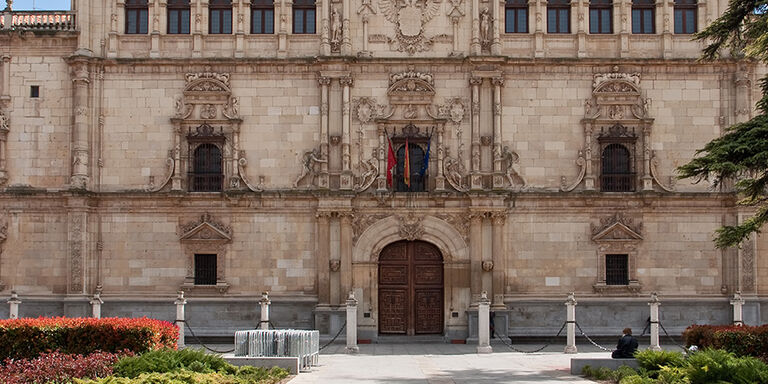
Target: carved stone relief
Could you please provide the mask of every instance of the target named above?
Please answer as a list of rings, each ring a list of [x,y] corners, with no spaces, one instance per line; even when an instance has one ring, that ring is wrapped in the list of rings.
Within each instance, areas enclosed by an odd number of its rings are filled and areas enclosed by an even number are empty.
[[[318,173],[317,169],[317,165],[324,163],[327,163],[328,160],[322,156],[319,148],[312,149],[314,150],[304,152],[301,162],[303,167],[300,175],[295,180],[293,184],[293,188],[298,188],[299,183],[304,179],[308,179],[307,187],[315,187],[315,177]]]
[[[740,249],[741,257],[741,266],[742,290],[748,292],[755,290],[755,246],[753,238],[751,237],[743,241]]]
[[[391,0],[379,0],[379,8],[382,12],[387,20],[395,25],[395,38],[387,37],[389,43],[391,48],[397,51],[406,52],[411,56],[415,53],[430,50],[434,42],[432,38],[427,38],[424,34],[424,26],[439,13],[442,2],[437,0],[409,0],[405,1]]]
[[[390,216],[385,214],[355,214],[353,222],[353,243],[356,243],[362,233],[364,233],[366,229],[376,222]]]
[[[435,216],[446,222],[450,224],[461,234],[464,241],[469,242],[470,221],[468,213],[457,213],[455,214],[439,214]]]
[[[420,239],[424,236],[423,218],[416,216],[412,214],[398,216],[399,224],[399,233],[401,237],[407,240],[411,241]]]

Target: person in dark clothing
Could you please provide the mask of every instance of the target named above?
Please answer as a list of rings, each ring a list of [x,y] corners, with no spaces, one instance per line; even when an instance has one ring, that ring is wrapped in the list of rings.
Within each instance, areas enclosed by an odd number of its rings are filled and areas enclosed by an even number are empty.
[[[633,358],[636,351],[638,347],[638,343],[636,339],[632,336],[632,332],[631,328],[624,328],[622,337],[618,340],[617,349],[612,352],[612,358]]]

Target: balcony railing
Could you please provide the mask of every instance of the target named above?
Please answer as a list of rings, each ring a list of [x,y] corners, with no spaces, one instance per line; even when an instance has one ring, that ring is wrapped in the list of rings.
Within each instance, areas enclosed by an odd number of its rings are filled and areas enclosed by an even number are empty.
[[[75,12],[71,11],[5,11],[0,13],[0,29],[5,30],[17,30],[22,31],[26,30],[33,31],[76,31],[77,27],[75,21]]]
[[[601,190],[605,192],[633,192],[635,189],[635,173],[628,173],[626,174],[605,174],[601,175]]]
[[[190,173],[191,191],[196,192],[218,192],[222,191],[223,175],[219,174],[201,173]]]

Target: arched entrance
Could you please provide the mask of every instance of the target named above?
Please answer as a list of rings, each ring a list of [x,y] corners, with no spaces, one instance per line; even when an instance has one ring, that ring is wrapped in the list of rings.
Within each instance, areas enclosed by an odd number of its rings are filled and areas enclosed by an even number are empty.
[[[443,297],[444,293],[443,266],[443,256],[437,247],[429,243],[421,241],[399,241],[388,245],[380,252],[378,274],[379,334],[443,334]]]

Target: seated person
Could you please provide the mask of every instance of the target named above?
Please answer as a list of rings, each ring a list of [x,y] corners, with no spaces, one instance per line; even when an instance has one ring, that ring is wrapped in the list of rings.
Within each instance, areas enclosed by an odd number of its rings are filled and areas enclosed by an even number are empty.
[[[623,335],[618,342],[617,349],[612,352],[612,358],[633,358],[636,351],[638,347],[638,343],[636,339],[632,336],[632,332],[631,328],[626,328],[622,331]]]

